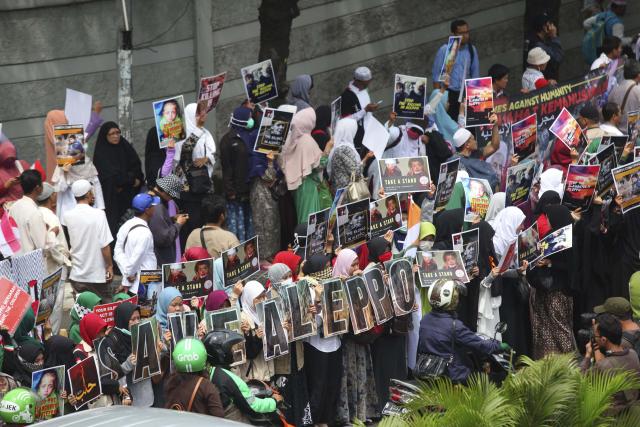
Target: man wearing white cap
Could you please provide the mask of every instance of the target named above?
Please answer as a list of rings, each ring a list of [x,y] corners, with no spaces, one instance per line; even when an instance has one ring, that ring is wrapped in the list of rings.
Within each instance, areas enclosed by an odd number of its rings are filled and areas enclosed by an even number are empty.
[[[473,178],[479,178],[488,180],[493,190],[501,181],[489,163],[484,160],[500,148],[500,138],[498,118],[495,113],[490,115],[489,120],[493,125],[491,142],[479,151],[477,142],[473,134],[465,128],[460,128],[454,133],[452,142],[457,152],[452,158],[459,157],[462,168]]]
[[[109,284],[113,277],[113,268],[110,245],[113,240],[104,211],[93,207],[95,199],[91,183],[83,178],[72,183],[71,190],[76,201],[76,206],[64,213],[64,220],[67,225],[71,249],[71,271],[69,275],[69,280],[75,292],[79,293],[87,290],[95,293],[100,296],[103,302],[108,302],[112,299]]]
[[[372,103],[367,88],[372,79],[372,74],[369,68],[362,66],[354,70],[354,77],[342,94],[341,97],[341,114],[342,118],[348,117],[354,119],[358,124],[358,130],[354,139],[354,145],[363,158],[368,149],[362,145],[365,130],[365,121],[370,117],[371,113],[379,108],[379,104]]]
[[[540,47],[535,47],[528,52],[527,59],[527,67],[522,76],[522,88],[526,91],[531,91],[543,88],[551,84],[556,84],[555,80],[547,80],[544,76],[543,72],[550,60],[550,56]]]

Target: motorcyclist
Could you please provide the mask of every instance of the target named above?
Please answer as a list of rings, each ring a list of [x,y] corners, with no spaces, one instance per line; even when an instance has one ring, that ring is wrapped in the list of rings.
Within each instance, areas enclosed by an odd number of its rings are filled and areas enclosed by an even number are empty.
[[[511,346],[494,339],[483,339],[474,333],[460,321],[456,319],[456,309],[458,304],[461,282],[449,279],[439,279],[430,286],[427,296],[433,310],[422,318],[420,325],[418,352],[448,358],[453,354],[453,360],[448,364],[447,374],[454,383],[466,383],[468,376],[472,373],[471,362],[465,353],[471,351],[485,355],[509,350]]]
[[[253,395],[248,385],[238,376],[228,369],[233,360],[233,346],[244,341],[243,335],[229,330],[216,330],[208,333],[203,340],[207,353],[208,362],[212,366],[210,374],[210,380],[218,388],[223,406],[225,410],[225,418],[242,422],[249,423],[251,418],[255,418],[262,414],[274,413],[278,402],[282,401],[282,396],[274,394],[272,398],[258,398]]]

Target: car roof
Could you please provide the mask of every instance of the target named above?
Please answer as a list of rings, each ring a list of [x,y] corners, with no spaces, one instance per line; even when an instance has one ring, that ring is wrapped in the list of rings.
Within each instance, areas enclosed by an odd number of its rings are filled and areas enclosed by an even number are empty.
[[[238,427],[248,425],[217,417],[187,412],[166,409],[135,407],[118,405],[81,411],[39,423],[38,426],[93,427],[101,426],[116,427],[164,427],[192,425],[201,425],[227,427]]]

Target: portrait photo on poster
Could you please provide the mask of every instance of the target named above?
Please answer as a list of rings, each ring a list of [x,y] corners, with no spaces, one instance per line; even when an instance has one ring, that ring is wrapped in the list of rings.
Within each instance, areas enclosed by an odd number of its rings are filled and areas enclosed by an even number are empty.
[[[186,138],[186,124],[184,114],[184,97],[182,95],[158,101],[152,103],[157,134],[160,148],[167,148],[171,139],[176,144]]]

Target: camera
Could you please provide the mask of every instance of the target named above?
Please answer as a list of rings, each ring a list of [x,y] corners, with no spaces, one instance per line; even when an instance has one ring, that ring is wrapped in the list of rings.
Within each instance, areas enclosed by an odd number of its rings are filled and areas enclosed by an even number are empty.
[[[580,328],[577,332],[577,336],[576,338],[579,351],[584,354],[587,342],[591,341],[592,348],[595,348],[594,341],[595,339],[593,331],[593,321],[598,315],[594,313],[581,313],[580,316],[580,323],[579,321]]]

